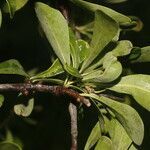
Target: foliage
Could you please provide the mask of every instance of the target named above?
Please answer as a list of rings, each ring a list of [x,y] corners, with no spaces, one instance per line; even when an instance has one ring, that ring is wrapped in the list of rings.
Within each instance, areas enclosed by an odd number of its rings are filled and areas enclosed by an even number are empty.
[[[102,149],[107,150],[111,149],[116,150],[138,149],[137,147],[141,145],[144,137],[144,124],[135,107],[125,101],[128,94],[132,97],[127,100],[131,102],[132,98],[140,105],[148,111],[150,111],[150,77],[149,75],[129,73],[130,68],[125,68],[122,60],[126,60],[132,64],[139,62],[149,62],[150,47],[149,46],[141,48],[134,47],[130,40],[121,40],[120,35],[124,32],[133,30],[139,24],[133,18],[124,15],[104,6],[80,0],[71,0],[67,3],[73,4],[75,8],[79,6],[81,10],[83,8],[91,14],[92,18],[89,22],[84,25],[78,26],[72,21],[66,20],[66,16],[58,10],[49,5],[42,2],[35,2],[35,12],[42,30],[49,43],[53,50],[53,56],[54,60],[48,69],[32,75],[25,71],[19,62],[14,59],[4,61],[0,63],[0,75],[20,75],[31,83],[45,82],[49,85],[61,85],[76,90],[83,96],[89,99],[96,109],[97,113],[97,121],[90,134],[85,145],[85,150],[93,148],[96,150]],[[32,98],[28,97],[28,103],[26,107],[24,104],[18,104],[14,105],[14,112],[18,115],[25,117],[29,116],[34,108],[34,99],[35,95],[31,94]],[[13,19],[14,14],[28,2],[27,0],[18,1],[6,0],[4,3],[2,10],[5,12],[9,12],[11,18]],[[22,145],[13,137],[14,139],[10,141],[7,139],[1,142],[0,145],[1,149],[18,149],[22,149]],[[3,93],[0,94],[0,102],[2,106],[4,100]],[[18,93],[18,98],[25,97],[20,93]],[[0,23],[1,25],[2,16],[0,11]],[[124,1],[114,1],[114,3],[122,2]]]

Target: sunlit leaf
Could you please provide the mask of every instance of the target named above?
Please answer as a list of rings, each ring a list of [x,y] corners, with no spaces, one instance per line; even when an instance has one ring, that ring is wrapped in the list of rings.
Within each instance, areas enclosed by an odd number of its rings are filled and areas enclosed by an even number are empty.
[[[100,124],[98,121],[95,126],[93,128],[87,140],[84,150],[88,150],[93,146],[94,146],[101,136]]]
[[[15,12],[23,7],[28,1],[29,0],[6,0],[6,4],[5,2],[3,9],[6,13],[10,13],[10,17],[12,18]]]
[[[69,66],[70,62],[70,53],[69,36],[69,31],[66,19],[63,16],[58,10],[54,9],[51,7],[43,3],[39,2],[37,2],[35,6],[35,10],[38,18],[48,40],[52,46],[54,51],[60,60],[62,64],[66,64],[66,62]]]
[[[0,63],[0,74],[14,74],[28,77],[28,74],[26,73],[21,65],[17,60],[11,59],[12,60],[8,60]]]
[[[44,71],[30,78],[32,79],[43,78],[47,78],[55,76],[64,72],[64,70],[61,64],[58,59],[56,59],[51,66],[51,67]]]
[[[133,46],[131,42],[127,40],[123,40],[118,42],[116,47],[112,50],[113,55],[117,57],[120,56],[124,56],[130,54],[131,50],[132,50]]]
[[[118,24],[111,18],[107,15],[100,11],[96,11],[95,14],[94,30],[93,33],[92,40],[90,44],[90,51],[89,55],[85,60],[81,68],[81,72],[91,64],[91,63],[98,55],[111,40],[117,35],[118,31]]]
[[[146,47],[141,48],[140,55],[138,58],[132,61],[133,63],[142,62],[150,62],[150,46],[146,46]]]
[[[69,0],[71,1],[77,5],[82,6],[80,7],[85,8],[93,12],[97,11],[95,10],[100,10],[102,11],[111,17],[118,22],[120,23],[118,24],[124,24],[128,25],[132,23],[131,19],[128,17],[109,8],[99,5],[91,3],[81,0]]]
[[[33,109],[34,105],[34,99],[33,98],[28,101],[28,105],[26,106],[23,104],[18,104],[14,106],[14,111],[17,115],[21,116],[26,117],[30,115]]]
[[[73,66],[74,68],[78,68],[80,64],[80,63],[79,48],[76,37],[75,36],[72,30],[70,28],[69,32],[70,38],[70,45],[71,55]]]
[[[128,134],[131,139],[138,145],[142,145],[141,144],[143,140],[144,134],[144,126],[142,121],[138,113],[130,106],[129,105],[118,102],[111,99],[103,96],[99,96],[94,94],[81,94],[84,96],[90,97],[97,100],[106,105],[113,111],[116,117],[124,128]]]
[[[112,150],[113,149],[112,142],[108,137],[104,136],[102,136],[99,140],[94,150]]]
[[[6,142],[1,142],[0,145],[0,150],[22,150],[22,149],[18,144],[11,142],[4,141]]]
[[[4,100],[4,96],[0,94],[0,108],[3,104]]]
[[[115,150],[127,150],[131,144],[132,142],[132,141],[129,137],[127,133],[123,127],[117,120],[112,118],[112,119],[109,124],[109,134],[112,141],[112,142],[114,149]]]
[[[150,111],[150,77],[149,75],[145,75],[140,74],[136,75],[130,75],[123,77],[122,78],[119,83],[108,89],[121,93],[123,93],[128,94],[133,96],[136,101],[142,106],[148,110]]]
[[[76,68],[73,68],[73,67],[66,64],[65,63],[64,68],[70,75],[71,75],[78,78],[82,78],[81,74],[79,72]]]

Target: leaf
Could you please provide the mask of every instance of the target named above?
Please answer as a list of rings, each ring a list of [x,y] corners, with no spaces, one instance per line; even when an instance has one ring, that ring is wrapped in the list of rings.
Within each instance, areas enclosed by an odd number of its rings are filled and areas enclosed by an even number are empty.
[[[111,18],[102,12],[100,11],[96,11],[95,14],[95,18],[94,29],[92,39],[90,46],[90,51],[89,55],[84,62],[81,68],[81,72],[91,64],[91,63],[98,55],[104,48],[113,38],[117,35],[118,31],[119,28],[117,23]]]
[[[9,13],[10,13],[10,17],[12,18],[17,10],[21,9],[28,1],[29,0],[6,0],[6,3],[5,3],[3,8],[4,12]]]
[[[0,26],[1,28],[2,20],[2,13],[0,8]]]
[[[117,57],[120,56],[124,56],[130,54],[131,50],[132,50],[133,46],[131,42],[127,40],[123,40],[118,42],[116,47],[112,50],[113,55]]]
[[[0,94],[0,108],[3,104],[4,100],[4,96]]]
[[[80,63],[82,63],[87,57],[89,53],[89,48],[90,48],[89,44],[85,41],[81,39],[79,39],[78,41],[77,39],[78,48],[79,46],[80,59]]]
[[[1,142],[0,145],[0,150],[22,150],[22,149],[18,144],[11,142],[3,141],[5,142]]]
[[[109,89],[113,91],[117,91],[116,92],[128,94],[133,96],[134,98],[138,103],[149,111],[150,111],[150,77],[149,75],[145,75],[140,74],[136,75],[129,75],[121,78],[120,82],[119,83],[115,85],[110,88]]]
[[[69,31],[66,19],[63,16],[58,10],[54,9],[49,6],[45,4],[40,2],[36,2],[35,6],[35,10],[38,18],[48,40],[51,45],[52,45],[53,49],[57,56],[60,60],[62,64],[66,64],[66,62],[69,66],[70,62],[70,53],[69,36]]]
[[[102,136],[99,140],[94,150],[112,150],[112,142],[108,137],[104,136]]]
[[[78,78],[82,78],[81,74],[79,72],[76,68],[73,68],[73,67],[66,64],[65,66],[64,64],[64,69],[71,75]]]
[[[90,70],[91,74],[88,74],[84,77],[83,76],[83,81],[87,81],[85,80],[98,83],[106,83],[111,82],[118,78],[122,72],[122,66],[120,62],[116,60],[118,59],[114,56],[113,56],[111,52],[110,52],[106,54],[103,59],[103,69],[104,69],[103,73],[99,71],[102,71],[97,69],[98,71],[96,72],[92,71],[94,72],[92,76],[92,72]],[[89,75],[90,75],[91,78],[89,78]]]
[[[131,145],[132,141],[129,137],[127,133],[123,127],[116,119],[112,118],[112,119],[109,124],[109,131],[110,137],[112,141],[113,146],[115,150],[128,150],[129,146]]]
[[[95,126],[93,128],[86,142],[86,144],[84,150],[88,150],[92,147],[94,146],[101,136],[100,124],[98,121]]]
[[[69,33],[70,37],[70,45],[71,55],[73,66],[74,68],[78,68],[80,63],[79,49],[77,40],[72,30],[71,31],[71,27],[69,31],[70,35]]]
[[[131,139],[138,145],[142,145],[141,144],[143,140],[144,134],[144,126],[142,121],[138,113],[130,106],[129,105],[118,102],[106,97],[102,96],[99,97],[98,95],[94,94],[82,94],[82,96],[85,96],[90,97],[97,100],[106,105],[113,111],[116,117],[124,128],[128,134]]]
[[[31,113],[33,109],[34,105],[34,99],[33,98],[28,101],[28,105],[26,106],[22,104],[15,105],[14,107],[14,111],[17,115],[25,117],[28,117]]]
[[[28,77],[28,75],[24,70],[20,63],[16,60],[15,59],[11,59],[0,63],[0,74],[14,74],[23,76]]]
[[[56,59],[51,66],[51,67],[44,71],[30,78],[32,79],[43,78],[47,78],[55,76],[64,72],[64,70],[61,64],[58,59]]]
[[[146,46],[146,47],[141,48],[140,55],[138,58],[132,61],[133,63],[142,62],[150,62],[150,46]]]
[[[69,0],[71,1],[77,5],[78,5],[91,11],[94,12],[97,10],[100,10],[105,13],[109,16],[113,18],[115,20],[120,24],[124,25],[127,24],[125,25],[130,25],[132,22],[130,18],[126,16],[111,9],[100,5],[95,4],[81,0]]]
[[[121,3],[126,1],[128,0],[106,0],[106,2],[111,3]]]

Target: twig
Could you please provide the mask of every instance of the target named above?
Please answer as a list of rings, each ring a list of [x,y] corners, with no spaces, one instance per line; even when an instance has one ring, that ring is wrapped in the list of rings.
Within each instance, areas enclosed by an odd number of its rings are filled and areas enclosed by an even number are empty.
[[[52,93],[56,95],[63,95],[65,94],[71,97],[77,102],[81,102],[87,106],[88,107],[92,104],[89,101],[89,100],[82,96],[76,91],[72,89],[67,88],[63,86],[53,86],[41,84],[24,83],[17,83],[15,84],[0,84],[0,92],[5,91],[16,91],[21,92],[26,95],[31,92],[36,92],[34,91],[41,92],[45,92]]]
[[[77,125],[77,110],[76,106],[72,103],[70,103],[69,106],[69,111],[71,119],[71,141],[72,139],[71,143],[72,142],[71,146],[71,150],[77,150],[77,138],[78,134]]]

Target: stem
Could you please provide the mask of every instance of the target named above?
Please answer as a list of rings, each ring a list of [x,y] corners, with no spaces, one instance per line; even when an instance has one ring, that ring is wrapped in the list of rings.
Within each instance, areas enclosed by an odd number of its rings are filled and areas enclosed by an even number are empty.
[[[78,134],[77,123],[77,107],[72,103],[70,103],[69,106],[69,111],[71,119],[71,141],[72,139],[71,143],[72,142],[71,146],[71,150],[77,150],[77,138]]]
[[[31,92],[45,92],[52,93],[56,95],[67,95],[71,97],[77,102],[81,102],[87,106],[88,108],[91,105],[88,99],[87,99],[82,96],[76,91],[72,89],[67,88],[63,86],[53,86],[41,84],[25,83],[18,83],[14,84],[0,84],[0,92],[5,91],[14,91],[21,92],[26,95]]]

